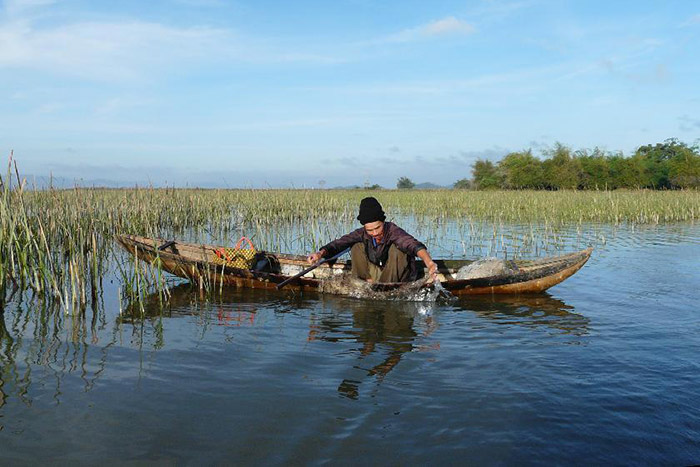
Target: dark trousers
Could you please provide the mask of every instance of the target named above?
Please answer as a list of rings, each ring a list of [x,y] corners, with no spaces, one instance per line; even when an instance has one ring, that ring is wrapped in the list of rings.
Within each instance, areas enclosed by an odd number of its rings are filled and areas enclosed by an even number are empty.
[[[382,267],[378,266],[370,262],[367,256],[364,243],[356,243],[351,250],[351,263],[353,276],[364,280],[371,279],[375,282],[381,283],[402,282],[407,280],[410,272],[408,256],[392,244],[389,249],[387,263]]]

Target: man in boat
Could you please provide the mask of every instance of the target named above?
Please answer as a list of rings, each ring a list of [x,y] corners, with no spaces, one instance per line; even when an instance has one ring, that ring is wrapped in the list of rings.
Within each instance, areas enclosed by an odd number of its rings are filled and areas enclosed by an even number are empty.
[[[352,275],[368,282],[390,283],[415,281],[418,277],[419,273],[415,259],[416,255],[422,260],[433,280],[437,278],[437,265],[432,259],[425,245],[393,223],[385,221],[386,217],[381,205],[374,197],[368,197],[361,200],[359,214],[357,218],[363,226],[325,245],[317,252],[309,255],[307,259],[311,265],[323,258],[329,258],[351,246]]]

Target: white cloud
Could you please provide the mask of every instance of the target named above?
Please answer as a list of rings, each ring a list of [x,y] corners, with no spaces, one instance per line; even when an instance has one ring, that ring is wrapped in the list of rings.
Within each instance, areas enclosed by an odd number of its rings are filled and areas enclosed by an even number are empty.
[[[475,29],[472,25],[452,17],[448,17],[443,19],[432,22],[418,29],[423,34],[429,36],[448,34],[469,34],[475,31]]]
[[[310,63],[337,63],[339,59],[310,51],[298,52],[287,46],[278,47],[263,40],[242,36],[229,29],[209,27],[176,27],[158,23],[135,20],[128,21],[78,22],[39,27],[33,20],[34,11],[22,11],[50,4],[52,0],[14,0],[4,7],[13,14],[0,21],[0,68],[25,68],[104,81],[139,80],[150,77],[153,73],[176,69],[185,73],[207,64],[232,62],[271,63],[305,62]]]
[[[30,68],[104,81],[120,81],[146,78],[155,73],[179,67],[181,73],[191,71],[206,63],[228,63],[232,61],[258,63],[338,63],[341,59],[323,54],[303,53],[280,49],[238,36],[229,30],[204,27],[178,28],[155,23],[135,22],[101,22],[78,23],[37,30],[25,22],[0,24],[0,69],[7,67]]]
[[[438,36],[459,35],[468,35],[473,33],[477,30],[473,25],[451,16],[445,18],[439,19],[420,26],[404,30],[389,37],[387,41],[394,42],[407,42],[434,37]]]
[[[24,67],[108,80],[117,80],[139,76],[165,64],[180,63],[187,67],[191,61],[214,51],[223,52],[221,44],[231,41],[224,41],[225,32],[208,28],[193,28],[179,29],[152,23],[139,22],[121,23],[79,23],[39,30],[24,22],[4,24],[0,31],[0,67]]]

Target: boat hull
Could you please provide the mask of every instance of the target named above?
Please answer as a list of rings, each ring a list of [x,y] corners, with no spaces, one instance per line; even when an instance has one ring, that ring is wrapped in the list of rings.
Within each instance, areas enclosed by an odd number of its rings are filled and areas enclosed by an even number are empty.
[[[120,235],[115,238],[121,246],[140,260],[155,264],[168,273],[198,283],[202,286],[271,289],[308,266],[303,256],[282,254],[268,254],[279,265],[273,270],[250,270],[237,268],[215,263],[215,252],[220,246],[170,241],[163,239],[142,237],[131,235]],[[473,279],[456,279],[454,275],[459,267],[471,261],[449,260],[436,260],[439,270],[438,276],[443,287],[455,295],[512,294],[540,293],[574,275],[590,258],[592,247],[575,253],[532,261],[509,261],[513,268],[505,274]],[[323,281],[350,275],[350,261],[338,261],[332,264],[325,264],[286,285],[284,289],[307,290],[319,290]],[[407,285],[402,283],[373,284],[374,291],[392,291]],[[424,282],[423,287],[433,287],[430,283]],[[158,249],[162,245],[167,245],[165,249]]]

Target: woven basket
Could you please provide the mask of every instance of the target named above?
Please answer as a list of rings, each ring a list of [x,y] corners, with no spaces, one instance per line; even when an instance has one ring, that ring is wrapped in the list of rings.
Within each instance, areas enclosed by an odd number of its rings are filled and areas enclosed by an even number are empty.
[[[247,237],[241,237],[234,248],[220,248],[214,251],[215,256],[213,260],[215,264],[241,269],[253,269],[255,258],[257,252],[252,243]],[[244,242],[248,243],[249,248],[241,248]]]

